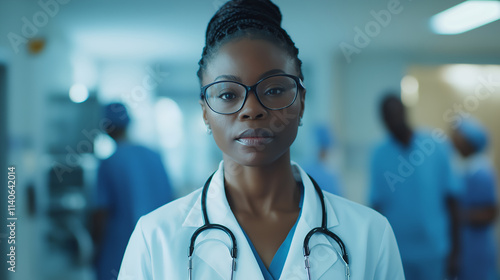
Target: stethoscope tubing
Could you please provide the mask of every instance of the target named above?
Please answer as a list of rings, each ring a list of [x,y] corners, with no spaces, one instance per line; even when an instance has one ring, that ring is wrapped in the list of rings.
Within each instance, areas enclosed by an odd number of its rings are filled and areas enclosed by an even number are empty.
[[[190,245],[188,249],[188,279],[192,280],[192,256],[194,252],[197,237],[204,231],[212,229],[220,230],[226,233],[231,240],[232,246],[230,249],[230,254],[232,259],[231,274],[230,280],[232,280],[234,276],[234,271],[236,270],[237,248],[237,244],[236,239],[232,231],[223,225],[210,223],[207,211],[207,197],[208,189],[215,172],[207,179],[207,180],[202,190],[201,199],[202,215],[203,213],[204,224],[195,231],[191,237],[190,241]],[[309,175],[308,175],[320,199],[322,211],[322,216],[321,227],[317,227],[308,232],[308,233],[304,239],[303,250],[305,261],[305,267],[308,279],[311,280],[310,266],[310,262],[309,258],[310,254],[309,242],[312,236],[317,233],[325,234],[335,240],[339,246],[342,253],[341,257],[346,267],[346,278],[350,279],[349,260],[345,245],[341,239],[327,228],[327,219],[326,208],[324,200],[324,194],[315,180]]]
[[[304,239],[303,250],[305,264],[305,268],[307,272],[308,280],[311,280],[310,267],[310,262],[309,258],[310,254],[309,242],[311,238],[314,234],[319,233],[324,234],[334,239],[339,246],[341,250],[342,254],[342,261],[344,262],[346,269],[346,279],[349,280],[350,277],[349,260],[347,252],[345,245],[341,239],[334,233],[327,228],[327,219],[326,208],[324,200],[324,195],[322,191],[316,181],[309,175],[308,175],[319,197],[322,209],[322,218],[321,227],[317,227],[308,232],[308,233]]]
[[[317,227],[312,229],[306,236],[304,240],[304,244],[303,247],[304,251],[304,255],[310,256],[310,250],[308,245],[311,237],[316,233],[321,233],[326,235],[330,237],[336,241],[340,247],[342,252],[342,257],[345,262],[349,265],[349,260],[347,252],[345,245],[341,239],[334,233],[327,228],[327,220],[326,209],[324,199],[324,195],[316,181],[309,175],[308,175],[313,184],[314,187],[320,199],[322,210],[322,220],[321,227]]]

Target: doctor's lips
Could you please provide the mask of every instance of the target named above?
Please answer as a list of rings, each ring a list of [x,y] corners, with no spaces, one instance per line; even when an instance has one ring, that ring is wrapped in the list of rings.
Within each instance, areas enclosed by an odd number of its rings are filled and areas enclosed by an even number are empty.
[[[269,143],[273,141],[274,137],[274,136],[269,130],[263,129],[248,129],[244,131],[234,139],[241,144],[247,146],[255,146],[264,145]]]

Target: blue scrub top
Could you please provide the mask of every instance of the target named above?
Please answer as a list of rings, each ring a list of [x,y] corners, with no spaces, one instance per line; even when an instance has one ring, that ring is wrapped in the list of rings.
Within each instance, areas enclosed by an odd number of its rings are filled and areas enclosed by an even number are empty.
[[[393,228],[403,261],[415,261],[433,259],[442,259],[448,254],[451,247],[450,232],[450,219],[445,199],[449,196],[459,197],[461,186],[458,176],[454,171],[451,164],[451,146],[446,142],[439,142],[433,139],[429,133],[415,131],[409,147],[404,147],[391,136],[375,148],[372,156],[370,170],[371,180],[370,203],[386,216]]]
[[[108,213],[108,220],[96,264],[98,279],[108,280],[117,276],[126,246],[133,230],[140,217],[165,204],[174,199],[167,174],[159,154],[145,147],[129,143],[118,143],[116,151],[111,157],[101,162],[98,171],[96,189],[94,193],[93,206],[98,209],[106,209]]]
[[[304,195],[304,187],[301,182],[301,196],[299,204],[300,209],[301,209],[297,220],[289,232],[286,238],[281,245],[275,254],[271,263],[269,269],[267,269],[250,239],[242,227],[242,230],[247,240],[256,259],[261,270],[265,280],[272,280],[279,279],[281,275],[288,254],[293,238],[296,227],[301,215],[302,208]]]
[[[463,225],[461,229],[461,256],[460,279],[468,280],[471,279],[496,279],[497,250],[495,238],[495,232],[493,223],[485,226],[477,226]],[[463,210],[466,211],[475,207],[486,207],[496,205],[496,183],[495,172],[491,163],[484,155],[478,155],[468,160],[463,176],[465,184],[465,190],[460,200]]]

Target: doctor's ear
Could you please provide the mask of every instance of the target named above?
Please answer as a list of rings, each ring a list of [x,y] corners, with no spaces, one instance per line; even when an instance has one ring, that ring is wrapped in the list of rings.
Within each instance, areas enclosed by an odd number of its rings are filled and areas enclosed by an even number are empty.
[[[299,97],[301,102],[300,119],[302,119],[305,109],[305,103],[306,89],[304,89],[299,93]]]
[[[207,117],[207,107],[204,101],[202,100],[200,100],[199,103],[202,109],[202,115],[204,122],[206,126],[207,132],[208,135],[212,134],[211,128]]]
[[[203,100],[199,100],[199,103],[201,107],[202,111],[202,116],[205,123],[206,124],[208,125],[207,113],[206,106],[205,102]]]
[[[199,100],[199,104],[200,104],[202,110],[202,114],[203,120],[205,124],[208,127],[206,128],[210,127],[210,126],[207,116],[207,108],[206,104],[203,100]]]

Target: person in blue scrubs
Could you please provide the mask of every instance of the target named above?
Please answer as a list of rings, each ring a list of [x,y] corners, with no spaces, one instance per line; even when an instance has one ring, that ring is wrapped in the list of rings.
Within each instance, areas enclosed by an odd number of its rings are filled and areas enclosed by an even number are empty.
[[[447,142],[444,136],[437,133],[432,134],[425,131],[415,131],[407,124],[405,107],[396,95],[388,95],[382,100],[380,109],[383,121],[389,133],[388,137],[375,148],[371,160],[370,172],[371,180],[370,202],[372,207],[387,217],[393,228],[397,239],[407,280],[421,279],[428,279],[442,280],[450,274],[456,274],[458,263],[458,239],[456,232],[458,225],[458,212],[457,199],[461,189],[460,182],[451,165],[451,146]]]
[[[454,131],[452,138],[455,146],[464,159],[463,178],[465,185],[465,190],[460,200],[461,208],[461,256],[460,275],[459,279],[466,280],[482,279],[487,280],[499,279],[499,275],[496,269],[498,247],[495,240],[494,223],[497,212],[496,189],[497,183],[494,169],[492,163],[484,153],[488,145],[488,132],[478,121],[472,119],[463,119]]]
[[[106,132],[115,140],[117,147],[113,155],[101,162],[98,169],[96,190],[93,196],[94,211],[93,220],[93,233],[97,248],[96,261],[96,271],[98,280],[116,279],[127,243],[135,225],[141,216],[169,202],[174,198],[168,176],[159,154],[143,146],[132,143],[127,140],[126,133],[130,119],[125,106],[120,103],[112,103],[104,107],[104,120],[110,123]]]
[[[340,183],[336,172],[328,167],[326,163],[328,153],[334,144],[333,138],[330,131],[326,125],[316,125],[314,132],[315,141],[317,144],[317,150],[316,157],[302,167],[308,174],[313,177],[322,189],[333,194],[341,196],[341,192]]]

